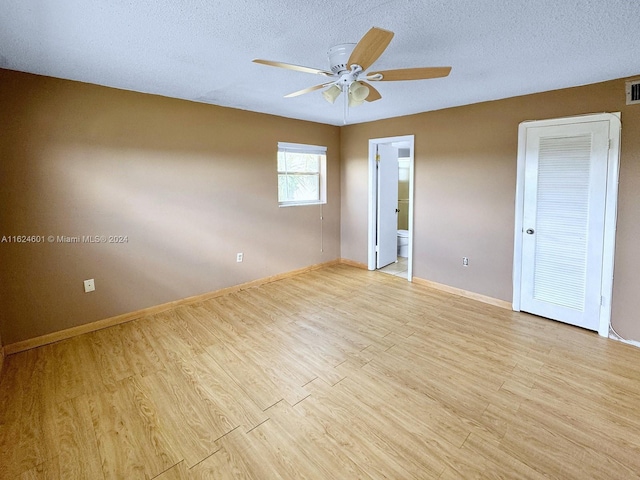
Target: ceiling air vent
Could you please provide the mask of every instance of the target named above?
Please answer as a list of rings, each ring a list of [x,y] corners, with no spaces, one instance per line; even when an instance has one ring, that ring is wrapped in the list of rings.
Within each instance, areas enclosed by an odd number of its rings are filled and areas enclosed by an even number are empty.
[[[636,104],[640,104],[640,78],[635,80],[629,81],[626,82],[626,104],[629,105]]]

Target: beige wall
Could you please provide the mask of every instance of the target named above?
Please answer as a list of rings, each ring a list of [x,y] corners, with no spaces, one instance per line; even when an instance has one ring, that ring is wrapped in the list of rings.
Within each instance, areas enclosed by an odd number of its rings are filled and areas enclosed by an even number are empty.
[[[0,330],[5,345],[78,325],[339,258],[340,201],[339,166],[340,128],[8,71],[0,69],[0,235],[127,235],[129,242],[122,244],[0,244],[1,283],[0,305],[4,317]],[[328,146],[328,203],[323,208],[324,224],[321,229],[321,206],[277,208],[276,150],[278,140]],[[84,294],[83,280],[95,277],[96,292]],[[244,252],[244,263],[236,263],[236,252]]]
[[[623,131],[615,277],[612,324],[623,337],[640,341],[639,253],[635,253],[640,224],[635,220],[640,204],[640,106],[624,105],[624,80],[620,80],[340,128],[2,70],[0,74],[0,235],[128,235],[127,244],[0,244],[2,337],[4,345],[89,322],[341,257],[367,263],[367,150],[369,138],[415,134],[415,276],[510,302],[518,125],[521,121],[606,111],[622,111]],[[328,204],[324,206],[324,224],[321,230],[319,206],[278,209],[276,200],[275,149],[278,141],[328,145]],[[97,290],[89,295],[82,292],[82,280],[95,277]],[[237,251],[246,254],[242,265],[234,262]],[[470,257],[470,267],[461,267],[461,256]]]
[[[367,263],[367,151],[369,138],[415,134],[415,159],[414,276],[507,301],[512,299],[513,236],[518,124],[523,121],[601,112],[621,111],[623,124],[612,326],[625,338],[640,341],[640,299],[639,290],[640,252],[637,247],[640,236],[640,224],[637,220],[640,202],[640,105],[625,106],[624,79],[587,86],[513,98],[345,127],[342,131],[342,214],[341,240],[343,257],[363,263]],[[470,257],[470,267],[462,267],[462,256]],[[424,87],[427,95],[429,84],[425,82]]]

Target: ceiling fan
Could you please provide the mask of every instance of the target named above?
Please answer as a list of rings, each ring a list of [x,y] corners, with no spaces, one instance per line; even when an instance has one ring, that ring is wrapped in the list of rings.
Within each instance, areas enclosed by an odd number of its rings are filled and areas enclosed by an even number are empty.
[[[365,72],[381,55],[385,50],[394,36],[393,32],[373,26],[362,38],[357,44],[340,44],[333,47],[328,51],[330,71],[280,62],[254,58],[253,62],[266,65],[330,77],[331,79],[321,84],[310,87],[285,95],[285,98],[294,97],[324,88],[323,96],[330,103],[334,103],[340,93],[345,93],[345,111],[347,106],[356,106],[361,104],[365,101],[372,102],[380,99],[381,95],[369,82],[418,80],[445,77],[449,75],[452,67],[430,67],[410,68],[369,72]]]

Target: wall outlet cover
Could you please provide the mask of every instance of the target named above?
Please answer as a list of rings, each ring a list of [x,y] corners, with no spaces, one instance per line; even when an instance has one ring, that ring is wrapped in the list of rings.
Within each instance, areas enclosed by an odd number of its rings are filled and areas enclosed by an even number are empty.
[[[89,280],[84,280],[84,289],[85,293],[91,292],[95,290],[95,283],[94,279],[87,279]]]

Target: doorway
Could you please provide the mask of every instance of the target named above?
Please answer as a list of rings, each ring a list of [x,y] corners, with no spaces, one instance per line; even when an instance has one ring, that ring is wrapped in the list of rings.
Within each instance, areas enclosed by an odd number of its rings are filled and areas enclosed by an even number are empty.
[[[514,289],[513,308],[598,332],[601,336],[608,336],[610,323],[616,215],[620,133],[621,127],[619,114],[598,114],[553,120],[524,122],[520,125],[518,154],[514,259]]]
[[[373,139],[369,140],[369,210],[368,233],[368,270],[384,270],[388,272],[412,281],[413,253],[413,208],[414,186],[414,135]]]

